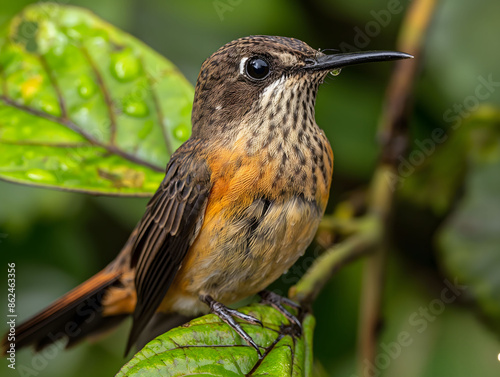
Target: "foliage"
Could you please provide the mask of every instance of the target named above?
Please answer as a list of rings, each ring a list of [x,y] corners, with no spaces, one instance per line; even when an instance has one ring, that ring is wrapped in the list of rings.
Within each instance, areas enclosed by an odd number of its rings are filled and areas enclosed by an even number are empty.
[[[251,315],[263,322],[263,326],[241,323],[244,329],[262,349],[263,356],[260,360],[256,351],[215,315],[211,314],[194,320],[183,326],[172,330],[158,337],[147,345],[118,373],[116,377],[163,376],[213,375],[226,377],[247,376],[311,376],[312,363],[312,334],[314,326],[314,318],[308,314],[303,321],[303,336],[297,336],[295,330],[281,314],[271,307],[256,304],[239,310],[243,313]]]
[[[444,264],[448,271],[450,276],[456,276],[467,288],[469,293],[474,299],[478,307],[496,333],[500,335],[500,281],[498,270],[500,263],[500,224],[498,217],[500,209],[500,112],[490,108],[484,108],[465,124],[468,144],[463,152],[467,159],[467,171],[463,195],[461,199],[438,234],[438,240]]]
[[[441,2],[426,44],[425,58],[415,92],[415,110],[411,116],[411,150],[399,159],[410,163],[411,171],[398,171],[395,208],[382,309],[384,317],[375,362],[385,361],[384,368],[367,360],[357,360],[365,369],[383,376],[495,376],[498,370],[500,291],[498,276],[499,172],[498,51],[494,49],[499,1],[485,0],[483,8],[465,0]],[[189,134],[192,87],[171,63],[134,38],[84,10],[42,3],[28,8],[3,27],[0,40],[0,176],[7,181],[74,191],[124,196],[150,196],[161,179],[169,140],[173,151]],[[320,246],[316,245],[272,288],[282,292],[298,281],[291,292],[296,298],[320,296],[312,303],[319,330],[314,334],[315,374],[342,376],[354,375],[361,278],[367,276],[361,262],[345,265],[353,259],[352,248],[374,244],[381,236],[372,216],[356,217],[366,211],[365,187],[371,176],[378,151],[374,138],[374,129],[389,71],[386,65],[368,66],[346,71],[323,85],[318,97],[316,118],[334,146],[336,165],[330,212],[334,212],[322,225]],[[4,200],[0,214],[0,261],[4,264],[14,259],[19,267],[18,283],[20,318],[31,314],[96,271],[116,255],[144,208],[145,200],[96,198],[0,183]],[[223,43],[243,35],[260,33],[295,36],[316,47],[334,47],[349,42],[384,14],[388,3],[345,0],[330,2],[285,1],[219,2],[228,5],[222,19],[207,0],[184,2],[75,0],[121,28],[130,31],[177,63],[193,83],[202,60]],[[234,373],[245,374],[256,365],[256,353],[215,317],[206,315],[153,341],[122,369],[121,375],[141,375],[139,371],[176,362],[180,348],[168,342],[191,344],[202,340],[203,348],[189,347],[188,355],[194,362],[179,369],[179,374],[220,372],[220,368],[234,369]],[[122,352],[128,328],[122,327],[112,337],[95,344],[33,357],[25,351],[18,354],[18,365],[38,376],[110,376],[123,364]],[[279,375],[292,366],[295,373],[310,370],[313,316],[303,318],[305,338],[284,335],[259,366],[259,371]],[[272,308],[255,305],[243,308],[267,319],[266,330],[244,324],[246,330],[268,346],[282,320]],[[364,49],[390,49],[403,12],[391,14],[377,36],[370,37]],[[436,314],[446,282],[455,282],[466,289]],[[31,0],[1,4],[0,22],[8,20]],[[322,280],[323,291],[313,293],[316,273],[331,270],[335,277]],[[444,129],[447,139],[430,146],[424,143],[436,129]],[[478,99],[477,88],[487,77],[493,77],[492,91]],[[415,151],[426,156],[421,162],[412,163],[409,157]],[[115,115],[115,145],[112,141],[111,114]],[[397,342],[405,333],[411,334],[404,346]],[[346,199],[334,213],[335,202]],[[444,115],[454,113],[456,124]],[[479,108],[474,101],[491,104]],[[114,66],[126,69],[113,73]],[[319,260],[311,269],[313,257]],[[316,258],[327,247],[324,257]]]
[[[2,148],[0,159],[0,177],[9,181],[68,190],[104,194],[149,196],[155,191],[162,179],[164,167],[170,154],[189,136],[193,89],[174,65],[137,40],[81,9],[47,3],[27,8],[6,26],[0,40],[0,144]]]

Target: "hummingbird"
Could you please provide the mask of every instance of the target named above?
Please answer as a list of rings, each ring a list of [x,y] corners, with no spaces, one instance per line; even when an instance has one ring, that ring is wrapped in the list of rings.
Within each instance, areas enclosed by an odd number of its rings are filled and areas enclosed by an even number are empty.
[[[16,328],[16,349],[32,345],[37,351],[62,338],[67,339],[67,347],[114,327],[131,315],[133,323],[126,349],[146,343],[157,335],[198,315],[210,312],[215,313],[261,355],[259,347],[234,318],[260,324],[259,320],[227,306],[259,292],[264,302],[274,306],[300,328],[300,322],[283,306],[296,304],[264,289],[293,265],[311,243],[327,205],[333,172],[334,157],[329,141],[315,121],[315,104],[318,88],[330,72],[355,64],[411,58],[408,54],[390,51],[351,52],[326,54],[295,38],[259,35],[241,38],[226,44],[204,61],[197,80],[192,113],[192,135],[170,158],[163,181],[147,205],[143,216],[119,254],[107,267]],[[3,341],[3,352],[7,352],[10,346],[6,336]]]

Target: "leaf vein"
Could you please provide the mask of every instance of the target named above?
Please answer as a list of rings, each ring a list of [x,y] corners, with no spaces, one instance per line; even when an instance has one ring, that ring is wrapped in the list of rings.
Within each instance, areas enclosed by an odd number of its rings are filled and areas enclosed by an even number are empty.
[[[61,112],[62,118],[67,120],[68,116],[67,110],[61,90],[59,86],[56,78],[47,61],[43,55],[37,55],[41,63],[41,65],[46,73],[53,88],[55,90]]]
[[[168,155],[171,156],[173,152],[173,148],[169,138],[166,125],[164,119],[163,112],[161,108],[160,103],[158,96],[154,87],[155,85],[150,74],[146,72],[147,81],[149,85],[155,109],[158,119],[159,124],[161,128],[165,143]],[[144,68],[143,59],[141,57],[141,63]]]
[[[99,87],[103,95],[110,120],[110,132],[111,130],[110,139],[110,144],[115,146],[117,123],[115,113],[116,108],[114,103],[111,97],[107,87],[101,74],[97,66],[90,55],[87,50],[84,46],[79,46],[82,52],[89,64],[96,78]]]
[[[104,144],[95,139],[88,133],[83,130],[77,125],[69,119],[63,119],[24,105],[16,102],[4,95],[0,95],[0,99],[7,105],[45,119],[65,126],[81,135],[92,144],[103,148],[111,153],[119,156],[139,165],[147,167],[157,172],[164,172],[164,168],[160,167],[142,159],[124,151],[113,145]]]

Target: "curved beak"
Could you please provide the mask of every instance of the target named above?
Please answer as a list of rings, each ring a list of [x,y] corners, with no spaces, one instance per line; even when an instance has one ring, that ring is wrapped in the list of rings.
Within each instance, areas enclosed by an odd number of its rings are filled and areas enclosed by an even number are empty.
[[[389,61],[394,60],[413,58],[412,55],[400,52],[390,51],[368,51],[364,52],[356,52],[342,53],[327,55],[323,55],[317,58],[314,63],[305,67],[305,69],[316,71],[321,71],[332,70],[352,65],[371,62]]]

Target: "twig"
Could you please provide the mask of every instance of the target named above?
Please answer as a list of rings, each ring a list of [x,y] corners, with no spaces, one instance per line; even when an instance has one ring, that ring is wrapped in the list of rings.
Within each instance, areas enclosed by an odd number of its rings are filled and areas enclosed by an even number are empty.
[[[416,58],[410,61],[397,62],[386,96],[384,111],[380,123],[379,136],[383,151],[370,186],[370,201],[367,215],[360,220],[340,221],[332,217],[326,218],[321,225],[322,230],[336,231],[349,235],[344,241],[332,247],[320,257],[316,261],[297,284],[290,289],[289,297],[297,301],[307,309],[333,274],[346,264],[359,257],[375,251],[367,262],[365,269],[361,305],[359,337],[359,345],[360,367],[365,359],[373,364],[376,353],[377,336],[381,321],[380,312],[387,252],[390,246],[389,237],[394,191],[391,181],[397,174],[398,157],[406,151],[408,144],[408,121],[411,110],[411,96],[414,82],[421,59],[421,51],[425,35],[438,0],[414,0],[408,12],[401,31],[398,46],[398,50],[413,54]]]
[[[398,50],[414,55],[414,59],[396,62],[394,71],[387,91],[384,109],[379,128],[379,139],[383,149],[381,157],[382,162],[394,166],[399,162],[397,158],[406,151],[408,139],[408,121],[411,109],[412,90],[415,78],[422,59],[422,53],[423,43],[438,0],[414,0],[408,11],[400,32],[397,44]]]
[[[319,257],[297,284],[290,288],[289,295],[290,298],[300,303],[302,307],[307,309],[312,303],[329,279],[342,267],[353,260],[372,251],[376,245],[380,242],[381,236],[380,222],[375,218],[371,217],[367,217],[359,221],[359,232],[327,250],[324,254]]]
[[[412,54],[415,58],[411,61],[397,62],[386,96],[384,111],[380,124],[379,136],[383,149],[380,162],[372,182],[371,193],[370,212],[379,218],[384,227],[383,237],[379,248],[367,262],[365,269],[360,311],[359,342],[359,361],[360,375],[363,376],[363,361],[367,360],[374,365],[377,348],[377,338],[381,322],[381,306],[387,254],[390,244],[389,232],[392,212],[394,191],[390,183],[397,175],[398,157],[405,153],[408,146],[408,127],[414,81],[421,60],[423,43],[436,5],[438,0],[414,0],[404,20],[398,43],[398,50]]]
[[[322,220],[318,228],[318,233],[325,232],[337,233],[344,236],[348,236],[359,232],[362,225],[362,221],[358,218],[342,219],[333,215],[325,215]]]
[[[383,227],[380,239],[375,251],[366,262],[364,268],[360,308],[358,332],[358,347],[360,376],[364,376],[362,369],[364,359],[373,362],[376,355],[378,333],[381,328],[381,308],[387,253],[389,247],[388,232],[389,216],[392,206],[393,195],[387,180],[392,172],[394,167],[382,163],[377,169],[372,180],[372,186],[370,212],[378,219],[381,227]]]

